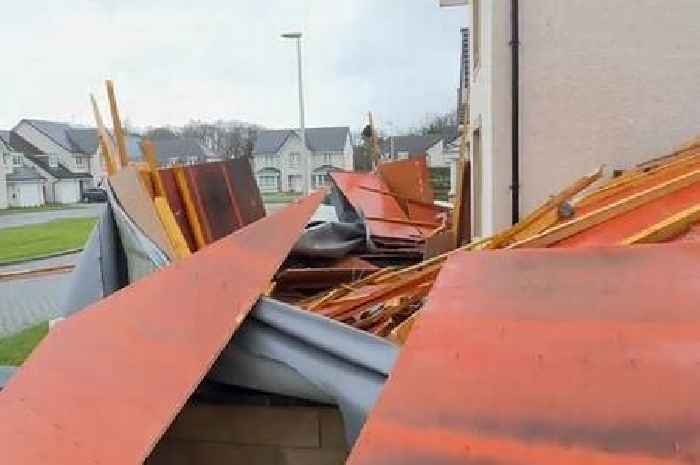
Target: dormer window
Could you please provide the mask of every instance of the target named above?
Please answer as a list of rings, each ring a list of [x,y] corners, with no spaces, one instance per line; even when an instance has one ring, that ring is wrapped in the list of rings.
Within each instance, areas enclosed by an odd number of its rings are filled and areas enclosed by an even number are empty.
[[[49,166],[53,168],[57,168],[58,166],[58,156],[56,155],[49,155],[49,160],[48,158]]]
[[[23,165],[22,155],[20,154],[13,154],[12,157],[12,163],[13,167],[17,168],[21,168]]]

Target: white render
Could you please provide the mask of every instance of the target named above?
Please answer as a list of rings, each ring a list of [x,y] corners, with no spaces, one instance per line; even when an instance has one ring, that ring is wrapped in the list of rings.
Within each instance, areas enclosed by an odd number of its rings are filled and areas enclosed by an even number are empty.
[[[700,2],[696,0],[637,0],[633,6],[625,0],[540,0],[520,3],[520,134],[521,218],[553,194],[604,163],[609,170],[629,168],[645,160],[668,153],[700,133],[700,107],[695,102],[700,72]],[[481,235],[486,236],[511,224],[511,85],[510,2],[499,0],[481,0],[481,61],[473,71],[469,102],[472,131],[479,130],[481,135],[481,194],[475,192],[473,210],[482,214],[473,221],[482,225]],[[471,7],[466,15],[471,19]]]
[[[68,169],[73,172],[90,173],[95,160],[99,161],[95,154],[86,157],[84,154],[70,152],[54,142],[40,131],[26,121],[22,121],[12,130],[45,154],[57,155],[61,164],[62,164]]]
[[[262,192],[302,192],[306,183],[307,175],[311,176],[309,184],[312,191],[322,187],[322,180],[326,180],[328,170],[338,169],[352,171],[354,167],[353,156],[353,149],[349,133],[343,151],[333,151],[313,152],[304,145],[298,133],[294,132],[276,153],[269,153],[255,154],[253,158],[253,169],[260,188]],[[275,175],[278,179],[277,187],[272,188],[261,177],[271,177]]]

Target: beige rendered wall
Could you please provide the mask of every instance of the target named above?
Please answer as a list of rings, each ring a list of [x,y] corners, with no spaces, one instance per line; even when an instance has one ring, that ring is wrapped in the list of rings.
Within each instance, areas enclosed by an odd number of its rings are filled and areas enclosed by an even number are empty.
[[[521,115],[520,119],[521,157],[521,216],[532,210],[550,195],[604,163],[609,170],[630,167],[639,162],[666,153],[700,133],[700,106],[695,103],[700,87],[700,0],[532,0],[520,2],[521,54]],[[494,213],[485,219],[492,229],[508,227],[510,211],[510,101],[509,0],[482,0],[485,10],[491,10],[492,18],[483,20],[485,54],[492,59],[489,83],[481,83],[478,76],[472,88],[472,116],[481,112],[486,133],[493,131],[493,141],[484,145],[485,158],[491,157],[493,179],[483,181],[493,189],[490,207]],[[488,84],[492,85],[490,102],[486,101]]]

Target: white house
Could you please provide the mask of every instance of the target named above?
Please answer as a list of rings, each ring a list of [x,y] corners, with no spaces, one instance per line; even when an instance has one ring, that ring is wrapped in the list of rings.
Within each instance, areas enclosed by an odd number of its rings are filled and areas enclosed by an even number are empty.
[[[84,189],[94,186],[95,179],[103,175],[103,168],[96,148],[90,142],[90,129],[76,128],[64,123],[30,119],[24,119],[10,132],[10,144],[18,152],[22,153],[28,164],[47,180],[43,190],[45,202],[65,204],[77,203],[81,200]]]
[[[266,130],[259,133],[253,151],[253,169],[261,192],[303,192],[308,185],[312,191],[329,183],[328,172],[337,169],[353,171],[353,150],[349,127],[328,127],[326,128],[306,128],[306,144],[303,143],[300,131],[291,129],[279,130]]]
[[[382,145],[382,157],[387,160],[399,160],[406,159],[417,156],[426,156],[429,168],[449,168],[449,161],[445,155],[443,135],[432,134],[430,135],[417,135],[391,136],[386,139]]]
[[[642,161],[668,152],[698,134],[700,127],[700,106],[694,103],[700,72],[700,21],[700,2],[696,0],[636,0],[632,9],[630,2],[602,0],[570,1],[554,0],[520,1],[518,10],[513,9],[514,2],[503,0],[441,0],[442,4],[469,3],[469,8],[463,8],[472,30],[470,47],[472,66],[469,100],[473,230],[477,236],[486,236],[506,227],[579,177],[603,164],[610,170],[629,168]]]
[[[0,131],[0,209],[11,207],[33,207],[45,204],[44,189],[46,179],[40,175],[38,171],[32,167],[22,154],[16,151],[10,144],[10,131]]]

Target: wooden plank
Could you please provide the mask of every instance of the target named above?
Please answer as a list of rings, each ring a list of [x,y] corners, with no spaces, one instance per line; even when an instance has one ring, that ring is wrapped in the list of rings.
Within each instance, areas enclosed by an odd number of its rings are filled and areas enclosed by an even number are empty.
[[[171,209],[166,199],[160,195],[154,198],[154,204],[159,217],[175,254],[175,258],[182,259],[190,256],[191,252],[188,246],[184,236],[178,225]]]
[[[384,195],[391,196],[399,200],[427,207],[432,208],[439,211],[446,211],[451,210],[447,207],[445,207],[428,202],[425,202],[407,197],[401,195],[390,191],[374,188],[367,186],[358,186],[358,188],[372,192],[378,193]]]
[[[136,167],[126,167],[110,178],[110,183],[121,206],[141,231],[147,236],[170,258],[174,258],[175,254],[152,200],[144,184]]]
[[[113,82],[109,80],[106,83],[107,92],[110,104],[111,116],[112,116],[114,136],[117,143],[117,150],[121,167],[126,167],[129,163],[129,156],[127,150],[125,137],[122,124],[119,113],[117,103]]]
[[[388,338],[393,342],[400,345],[404,345],[407,340],[415,323],[420,315],[420,310],[412,315],[407,319],[392,330]]]
[[[672,216],[638,233],[623,240],[619,245],[626,245],[663,242],[674,238],[686,232],[691,226],[700,221],[700,205],[696,205]]]
[[[495,235],[487,248],[492,249],[501,248],[513,240],[524,240],[547,229],[555,224],[559,221],[558,209],[566,202],[571,200],[574,196],[590,186],[601,178],[603,173],[603,168],[602,166],[594,172],[578,180],[573,184],[554,196],[514,226],[502,233]]]
[[[579,209],[585,209],[594,206],[626,191],[643,188],[644,184],[648,187],[655,182],[661,182],[688,172],[697,169],[700,164],[700,160],[696,147],[693,150],[666,163],[647,170],[640,169],[626,173],[580,199],[574,204]]]
[[[207,244],[204,232],[194,198],[192,193],[185,173],[183,167],[177,165],[173,170],[180,195],[184,205],[188,221],[192,230],[198,250],[204,248]]]
[[[389,223],[409,225],[426,227],[431,228],[439,228],[441,225],[441,223],[430,222],[413,220],[400,218],[389,218],[368,216],[364,219],[371,221],[385,222]]]
[[[606,206],[527,239],[515,243],[506,248],[541,247],[546,247],[610,219],[623,214],[647,203],[700,181],[700,170],[697,170],[638,193]]]
[[[453,248],[457,248],[466,242],[471,241],[471,166],[469,161],[462,159],[456,161],[457,177],[457,190],[454,205],[452,224],[453,237],[454,241]]]
[[[94,95],[91,95],[90,97],[97,128],[97,132],[102,154],[104,160],[107,173],[110,176],[116,173],[118,168],[115,156],[114,147],[111,139],[104,126],[103,120],[101,115]]]
[[[150,169],[155,197],[165,196],[166,192],[159,170],[159,163],[157,159],[155,145],[148,139],[144,139],[140,145],[145,159]]]

